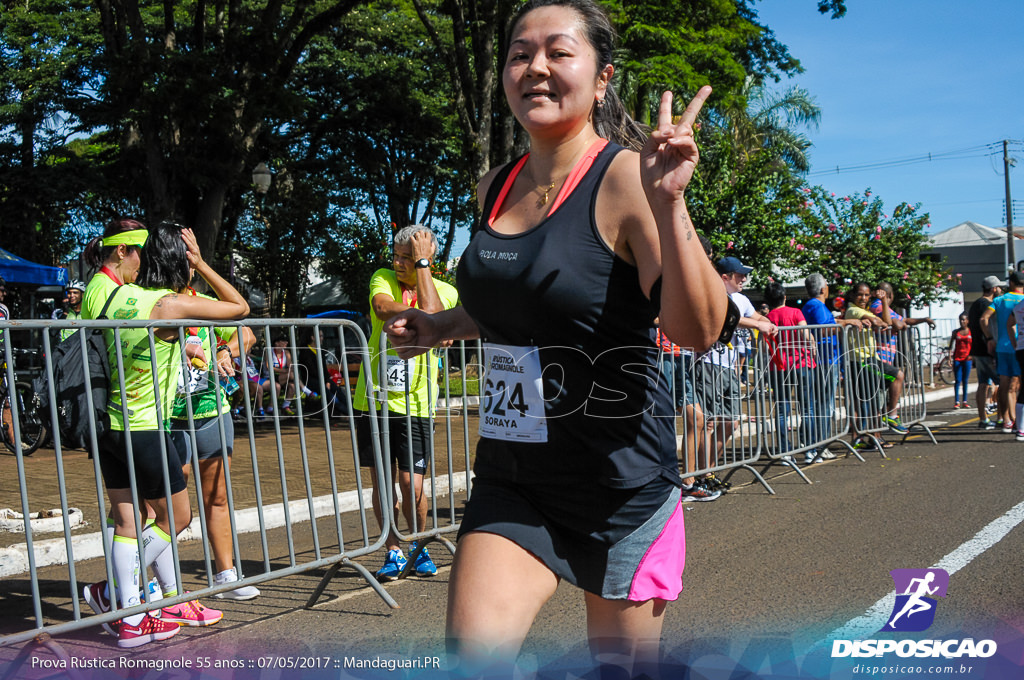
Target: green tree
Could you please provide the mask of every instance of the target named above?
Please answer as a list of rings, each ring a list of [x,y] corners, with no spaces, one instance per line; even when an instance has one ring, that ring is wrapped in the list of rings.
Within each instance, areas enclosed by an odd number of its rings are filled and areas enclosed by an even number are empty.
[[[687,203],[694,223],[711,241],[716,257],[735,256],[754,268],[751,286],[762,287],[769,279],[784,277],[790,262],[779,254],[787,252],[785,247],[792,235],[794,219],[802,209],[801,179],[769,152],[756,153],[746,160],[735,152],[732,132],[728,128],[705,125],[699,130],[697,139],[701,146],[701,160],[687,194]]]
[[[807,152],[811,145],[810,140],[799,128],[816,128],[820,119],[821,111],[807,91],[797,86],[781,92],[764,87],[754,76],[747,76],[738,100],[743,106],[727,106],[721,109],[733,136],[732,143],[741,165],[749,160],[754,154],[767,153],[787,165],[796,172],[804,173],[811,168]]]
[[[321,255],[321,273],[341,280],[342,287],[357,304],[364,305],[366,284],[375,269],[390,262],[388,251],[394,230],[416,223],[433,227],[443,248],[436,259],[446,263],[457,227],[466,225],[471,211],[471,181],[461,143],[446,72],[436,64],[436,54],[421,22],[406,2],[376,2],[350,12],[338,27],[311,42],[308,58],[296,69],[303,111],[272,140],[273,147],[281,149],[276,165],[301,184],[307,177],[317,185],[316,196],[326,201],[313,206],[308,219],[298,219],[295,196],[287,198],[294,226],[280,225],[274,229],[315,230],[325,236],[321,242],[297,237],[292,243],[320,244],[309,256]],[[266,250],[266,257],[273,258],[275,248],[256,239],[249,250]],[[264,198],[268,218],[280,196],[273,191]]]
[[[93,150],[65,140],[81,130],[82,90],[89,85],[88,59],[96,51],[96,19],[84,1],[43,0],[31,3],[5,3],[0,16],[0,220],[6,230],[19,235],[16,251],[25,256],[52,264],[61,263],[74,244],[69,229],[70,213],[77,208],[79,195],[96,180]]]
[[[921,307],[930,302],[947,298],[959,289],[959,282],[943,263],[921,255],[928,246],[927,228],[929,220],[927,213],[919,213],[919,206],[902,202],[888,213],[882,200],[867,190],[862,194],[838,196],[821,186],[802,189],[805,197],[795,235],[780,255],[782,259],[789,260],[802,276],[816,272],[821,273],[837,292],[845,292],[851,283],[865,281],[873,285],[886,280],[893,286],[897,305]]]
[[[318,158],[324,161],[324,170],[337,178],[338,184],[358,194],[369,213],[378,221],[398,229],[416,223],[434,227],[443,245],[452,243],[456,227],[468,224],[471,208],[472,173],[463,151],[463,142],[447,73],[436,64],[436,52],[420,20],[405,3],[379,2],[351,13],[339,29],[312,46],[309,62],[301,68],[304,81],[310,83],[304,128],[311,144],[319,145]],[[446,260],[447,252],[438,255]]]
[[[106,128],[119,145],[118,170],[135,181],[126,186],[137,194],[151,221],[173,215],[195,227],[202,250],[209,252],[215,245],[228,195],[248,188],[251,169],[264,155],[269,121],[288,121],[301,106],[295,95],[294,73],[306,57],[310,42],[338,23],[361,0],[286,0],[278,2],[225,3],[201,0],[97,0],[102,46],[94,65],[100,95],[91,122]]]

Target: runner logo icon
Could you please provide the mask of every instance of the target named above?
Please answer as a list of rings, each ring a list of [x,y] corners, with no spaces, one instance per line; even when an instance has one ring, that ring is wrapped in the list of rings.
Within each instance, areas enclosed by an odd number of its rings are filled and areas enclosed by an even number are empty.
[[[928,569],[895,569],[890,572],[895,585],[896,598],[894,606],[886,624],[879,631],[921,632],[929,628],[933,623],[937,607],[936,597],[945,597],[949,581],[949,575],[945,570],[937,568]]]

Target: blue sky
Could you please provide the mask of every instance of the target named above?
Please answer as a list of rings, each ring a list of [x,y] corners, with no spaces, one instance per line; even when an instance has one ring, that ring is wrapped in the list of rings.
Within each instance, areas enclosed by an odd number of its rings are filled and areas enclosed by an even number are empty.
[[[847,0],[848,13],[837,21],[817,12],[815,0],[763,0],[756,5],[761,20],[805,67],[805,73],[778,83],[780,89],[797,85],[809,91],[823,111],[819,128],[805,132],[814,144],[810,152],[812,168],[807,180],[842,195],[869,188],[890,207],[902,201],[919,204],[930,215],[933,233],[970,220],[992,227],[1005,227],[1002,146],[994,151],[978,147],[1008,139],[1019,141],[1014,147],[1020,163],[1010,174],[1015,225],[1024,225],[1024,57],[1024,0],[981,0],[972,3],[947,0]],[[834,174],[833,169],[966,150],[958,160],[938,160],[895,167]]]

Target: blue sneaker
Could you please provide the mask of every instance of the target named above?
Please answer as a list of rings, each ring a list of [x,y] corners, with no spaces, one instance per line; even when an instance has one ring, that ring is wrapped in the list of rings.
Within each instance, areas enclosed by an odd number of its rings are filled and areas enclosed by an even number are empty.
[[[379,581],[389,581],[398,579],[400,575],[407,565],[407,559],[399,549],[393,549],[388,552],[384,565],[374,574]]]
[[[414,567],[414,571],[417,576],[431,576],[436,575],[437,569],[430,556],[425,546],[417,557]],[[412,543],[410,547],[410,553],[415,552],[416,548],[416,543]]]
[[[903,425],[899,417],[900,416],[889,416],[887,415],[882,417],[883,423],[887,425],[889,429],[898,433],[906,433],[909,431],[907,427]]]

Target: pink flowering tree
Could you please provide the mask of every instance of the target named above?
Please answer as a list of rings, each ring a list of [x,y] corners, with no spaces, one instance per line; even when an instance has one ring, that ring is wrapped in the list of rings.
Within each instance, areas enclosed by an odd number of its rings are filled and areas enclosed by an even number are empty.
[[[791,239],[786,245],[786,257],[803,276],[817,271],[826,277],[834,294],[844,293],[852,282],[866,281],[873,285],[886,280],[894,287],[897,307],[922,306],[926,303],[948,298],[959,289],[959,281],[943,262],[922,254],[928,247],[928,237],[925,230],[929,223],[928,214],[919,212],[919,206],[901,202],[889,211],[880,198],[867,189],[863,194],[837,195],[822,187],[803,187],[804,202]]]

